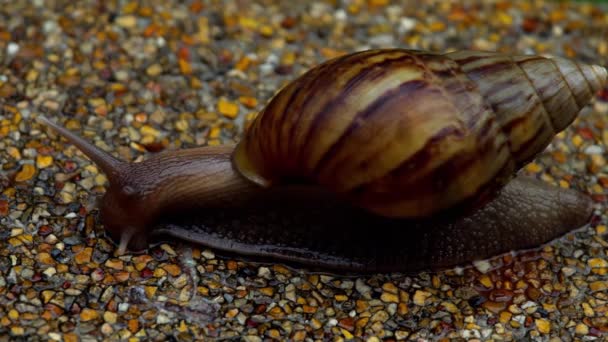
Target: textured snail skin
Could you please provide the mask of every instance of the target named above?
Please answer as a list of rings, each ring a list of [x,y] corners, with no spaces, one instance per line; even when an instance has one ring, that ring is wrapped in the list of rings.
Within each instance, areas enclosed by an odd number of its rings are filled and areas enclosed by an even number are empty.
[[[335,259],[315,265],[358,270],[402,270],[441,266],[537,245],[587,223],[591,201],[584,195],[534,182],[515,180],[505,190],[499,191],[523,164],[543,149],[555,133],[563,129],[606,81],[606,69],[539,57],[510,57],[498,54],[463,52],[441,55],[405,50],[370,50],[331,60],[309,71],[279,92],[254,122],[239,145],[197,148],[163,152],[138,163],[122,162],[54,122],[39,115],[38,120],[57,131],[91,158],[108,176],[110,184],[99,208],[105,229],[113,239],[120,242],[119,251],[147,249],[152,233],[161,233],[231,251],[305,263],[334,255]],[[305,221],[309,209],[328,219],[322,224]],[[401,251],[394,243],[411,235],[424,243],[403,242]],[[357,251],[344,252],[356,235],[364,239],[353,243]],[[313,237],[305,226],[323,227]],[[383,238],[375,232],[385,232],[400,239]],[[289,217],[302,217],[302,224],[294,224]],[[197,221],[220,216],[226,221]],[[235,225],[249,228],[234,234]],[[300,232],[310,235],[298,239]],[[425,251],[412,252],[420,246]]]
[[[394,49],[363,51],[328,61],[312,69],[280,91],[269,103],[238,146],[235,155],[235,164],[241,173],[253,181],[265,186],[299,179],[328,188],[360,207],[384,216],[408,218],[426,217],[450,208],[470,208],[482,205],[524,165],[547,146],[554,135],[565,128],[606,81],[606,71],[603,67],[585,65],[557,58],[553,59],[536,56],[511,56],[502,54],[465,51],[446,54]]]
[[[416,221],[385,218],[352,208],[328,193],[321,197],[311,193],[295,202],[286,201],[283,195],[267,198],[265,203],[276,203],[265,208],[197,210],[196,215],[181,215],[177,217],[167,217],[152,231],[167,240],[167,236],[194,242],[226,252],[284,261],[337,272],[347,271],[360,273],[375,272],[434,270],[465,264],[473,260],[484,259],[511,251],[537,247],[589,222],[592,212],[592,201],[586,196],[574,190],[555,187],[535,179],[520,176],[515,178],[501,190],[498,196],[482,208],[464,217],[455,219],[445,217]]]

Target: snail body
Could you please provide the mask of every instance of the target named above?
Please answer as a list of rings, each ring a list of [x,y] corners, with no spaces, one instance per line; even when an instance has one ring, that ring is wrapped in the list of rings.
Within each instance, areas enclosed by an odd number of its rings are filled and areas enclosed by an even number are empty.
[[[546,147],[554,135],[568,126],[606,80],[606,69],[559,59],[464,51],[445,54],[396,49],[362,51],[334,59],[313,68],[279,91],[262,111],[237,146],[204,147],[159,153],[140,163],[123,163],[45,117],[38,118],[75,144],[107,174],[110,182],[100,209],[105,229],[120,243],[119,250],[147,248],[150,233],[162,233],[225,250],[335,268],[372,271],[409,270],[421,268],[445,267],[511,250],[537,246],[587,222],[591,214],[591,200],[575,191],[550,187],[540,182],[514,176],[518,170]],[[428,247],[423,253],[412,248],[384,247],[417,236]],[[367,235],[395,237],[384,240],[377,238],[356,239]],[[276,218],[281,216],[301,219],[289,222]],[[353,256],[351,245],[363,254]],[[519,232],[507,236],[502,233],[512,230]]]

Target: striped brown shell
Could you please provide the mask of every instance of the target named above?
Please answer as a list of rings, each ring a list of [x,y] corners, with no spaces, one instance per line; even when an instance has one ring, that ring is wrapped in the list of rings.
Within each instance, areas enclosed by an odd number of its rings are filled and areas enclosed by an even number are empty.
[[[555,134],[571,123],[581,109],[606,82],[607,73],[603,67],[586,65],[564,59],[467,51],[444,54],[397,49],[360,51],[328,61],[310,70],[281,90],[259,115],[237,147],[233,158],[236,168],[247,178],[263,186],[293,182],[306,182],[326,187],[355,204],[383,216],[408,218],[425,217],[446,209],[475,206],[485,202],[525,164],[548,145]]]

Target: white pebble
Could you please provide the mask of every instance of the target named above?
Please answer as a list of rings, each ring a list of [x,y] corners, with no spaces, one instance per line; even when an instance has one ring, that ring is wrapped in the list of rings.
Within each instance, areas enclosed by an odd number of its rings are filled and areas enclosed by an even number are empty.
[[[263,75],[268,75],[272,73],[274,69],[274,66],[271,64],[265,63],[261,65],[260,66],[260,73]]]
[[[397,29],[399,33],[406,33],[410,31],[414,28],[416,24],[416,20],[412,18],[407,17],[401,18],[399,24],[398,29]]]
[[[466,329],[461,333],[461,337],[467,339],[476,338],[480,338],[481,336],[480,332],[477,330],[472,330]]]
[[[557,37],[559,37],[563,35],[563,28],[561,26],[557,25],[553,25],[552,31],[554,36]]]
[[[258,277],[267,278],[269,277],[271,273],[269,268],[265,267],[260,267],[258,270]]]
[[[601,154],[603,153],[603,149],[601,146],[597,145],[590,145],[583,151],[587,154],[592,155],[597,154]]]
[[[77,217],[76,213],[72,212],[69,213],[64,216],[64,217],[68,219],[76,218]]]
[[[43,271],[43,272],[47,277],[51,277],[57,273],[56,269],[54,267],[50,267]]]
[[[382,47],[387,47],[393,45],[394,45],[394,39],[392,35],[390,34],[382,34],[380,35],[374,36],[369,39],[370,44]]]
[[[523,315],[516,315],[518,316],[514,316],[512,319],[520,324],[520,325],[524,323],[525,321],[525,317],[527,316]]]
[[[48,336],[51,340],[57,341],[61,341],[62,340],[62,336],[58,333],[54,332],[50,332],[49,331]]]
[[[11,42],[10,42],[7,47],[7,54],[10,55],[14,55],[19,51],[20,47],[17,43]]]
[[[563,267],[561,270],[563,274],[567,277],[568,277],[574,274],[577,271],[574,268],[570,267]]]
[[[476,261],[475,260],[474,265],[477,270],[483,274],[487,273],[490,269],[491,268],[491,264],[486,260],[482,260],[480,261]]]
[[[58,26],[57,22],[52,20],[48,20],[43,23],[43,32],[46,34],[52,33],[52,32],[57,30]]]
[[[346,20],[348,17],[346,11],[343,9],[338,9],[334,14],[335,19],[338,21],[346,21]]]
[[[206,249],[202,252],[202,256],[206,258],[207,259],[214,259],[215,257],[215,255],[213,251]]]
[[[535,302],[531,301],[527,301],[521,305],[521,308],[525,310],[526,309],[533,307],[535,307],[538,305]]]
[[[126,312],[127,311],[129,307],[129,303],[120,303],[118,306],[118,311],[122,312]]]
[[[366,284],[365,283],[362,279],[357,279],[355,285],[356,290],[362,295],[364,296],[368,295],[371,291],[371,287]]]
[[[166,324],[171,322],[171,320],[166,315],[160,314],[157,316],[156,323],[159,324]]]

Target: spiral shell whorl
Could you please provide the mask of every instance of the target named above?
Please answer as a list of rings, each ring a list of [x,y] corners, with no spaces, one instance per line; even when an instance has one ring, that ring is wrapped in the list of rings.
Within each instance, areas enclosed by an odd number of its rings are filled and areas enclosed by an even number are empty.
[[[281,90],[258,116],[235,151],[233,164],[246,178],[265,186],[278,183],[300,181],[316,184],[329,188],[357,205],[381,215],[393,217],[423,217],[451,207],[479,205],[509,180],[519,168],[547,146],[555,134],[567,126],[601,86],[606,83],[606,70],[561,59],[551,59],[535,56],[515,56],[467,51],[445,54],[395,49],[358,52],[328,61],[312,69]]]

